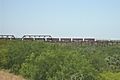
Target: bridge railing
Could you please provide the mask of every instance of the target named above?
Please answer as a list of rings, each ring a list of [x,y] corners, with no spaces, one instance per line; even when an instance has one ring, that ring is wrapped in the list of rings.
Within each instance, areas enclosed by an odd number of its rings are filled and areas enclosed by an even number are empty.
[[[9,40],[15,39],[15,36],[13,35],[0,35],[0,39]]]
[[[22,40],[46,40],[46,38],[52,38],[52,36],[50,35],[24,35],[22,38]]]

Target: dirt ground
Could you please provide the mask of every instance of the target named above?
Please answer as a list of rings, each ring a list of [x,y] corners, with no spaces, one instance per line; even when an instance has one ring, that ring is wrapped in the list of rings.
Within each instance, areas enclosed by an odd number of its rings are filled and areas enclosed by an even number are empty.
[[[15,74],[10,73],[7,71],[0,71],[0,80],[25,80],[23,77],[14,75]]]

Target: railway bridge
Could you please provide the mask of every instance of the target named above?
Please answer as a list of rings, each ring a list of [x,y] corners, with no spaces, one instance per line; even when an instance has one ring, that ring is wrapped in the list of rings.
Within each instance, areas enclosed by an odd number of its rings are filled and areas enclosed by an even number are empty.
[[[68,43],[75,43],[80,44],[83,45],[81,44],[94,45],[109,45],[120,44],[120,40],[101,40],[93,38],[57,38],[59,37],[55,38],[57,37],[53,37],[50,35],[24,35],[23,37],[19,38],[19,41],[20,40],[27,41],[25,40],[30,41],[34,41],[32,40],[37,41],[53,42]],[[18,37],[17,39],[14,35],[13,35],[0,35],[0,40],[18,40]]]

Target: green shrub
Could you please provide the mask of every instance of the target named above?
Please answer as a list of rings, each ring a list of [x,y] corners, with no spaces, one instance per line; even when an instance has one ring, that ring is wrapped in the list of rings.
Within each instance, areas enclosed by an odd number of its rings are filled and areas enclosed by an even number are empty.
[[[2,68],[7,69],[16,74],[20,74],[27,78],[32,80],[110,80],[109,78],[110,76],[111,80],[119,80],[118,77],[119,79],[120,63],[120,45],[106,46],[86,45],[82,45],[71,43],[51,43],[47,42],[31,41],[0,41],[0,68]]]
[[[25,61],[26,62],[22,64],[22,68],[20,69],[20,73],[25,76],[33,80],[68,80],[78,78],[78,79],[87,80],[95,80],[97,76],[97,74],[94,69],[93,69],[91,64],[88,63],[90,62],[86,60],[83,56],[76,52],[68,51],[50,50],[52,51],[50,51],[40,54],[33,53],[29,56],[27,58]],[[55,52],[58,51],[57,53]]]
[[[0,49],[0,67],[2,68],[6,68],[8,61],[8,50],[6,49]]]

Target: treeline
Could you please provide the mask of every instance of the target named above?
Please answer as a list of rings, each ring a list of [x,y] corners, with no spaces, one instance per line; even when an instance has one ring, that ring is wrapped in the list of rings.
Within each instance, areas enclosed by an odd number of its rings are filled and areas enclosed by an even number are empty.
[[[93,46],[87,45],[82,45],[71,43],[54,43],[34,41],[0,41],[0,69],[5,69],[16,74],[19,74],[25,77],[26,79],[31,80],[120,80],[120,45],[108,46],[101,46],[91,45]]]

